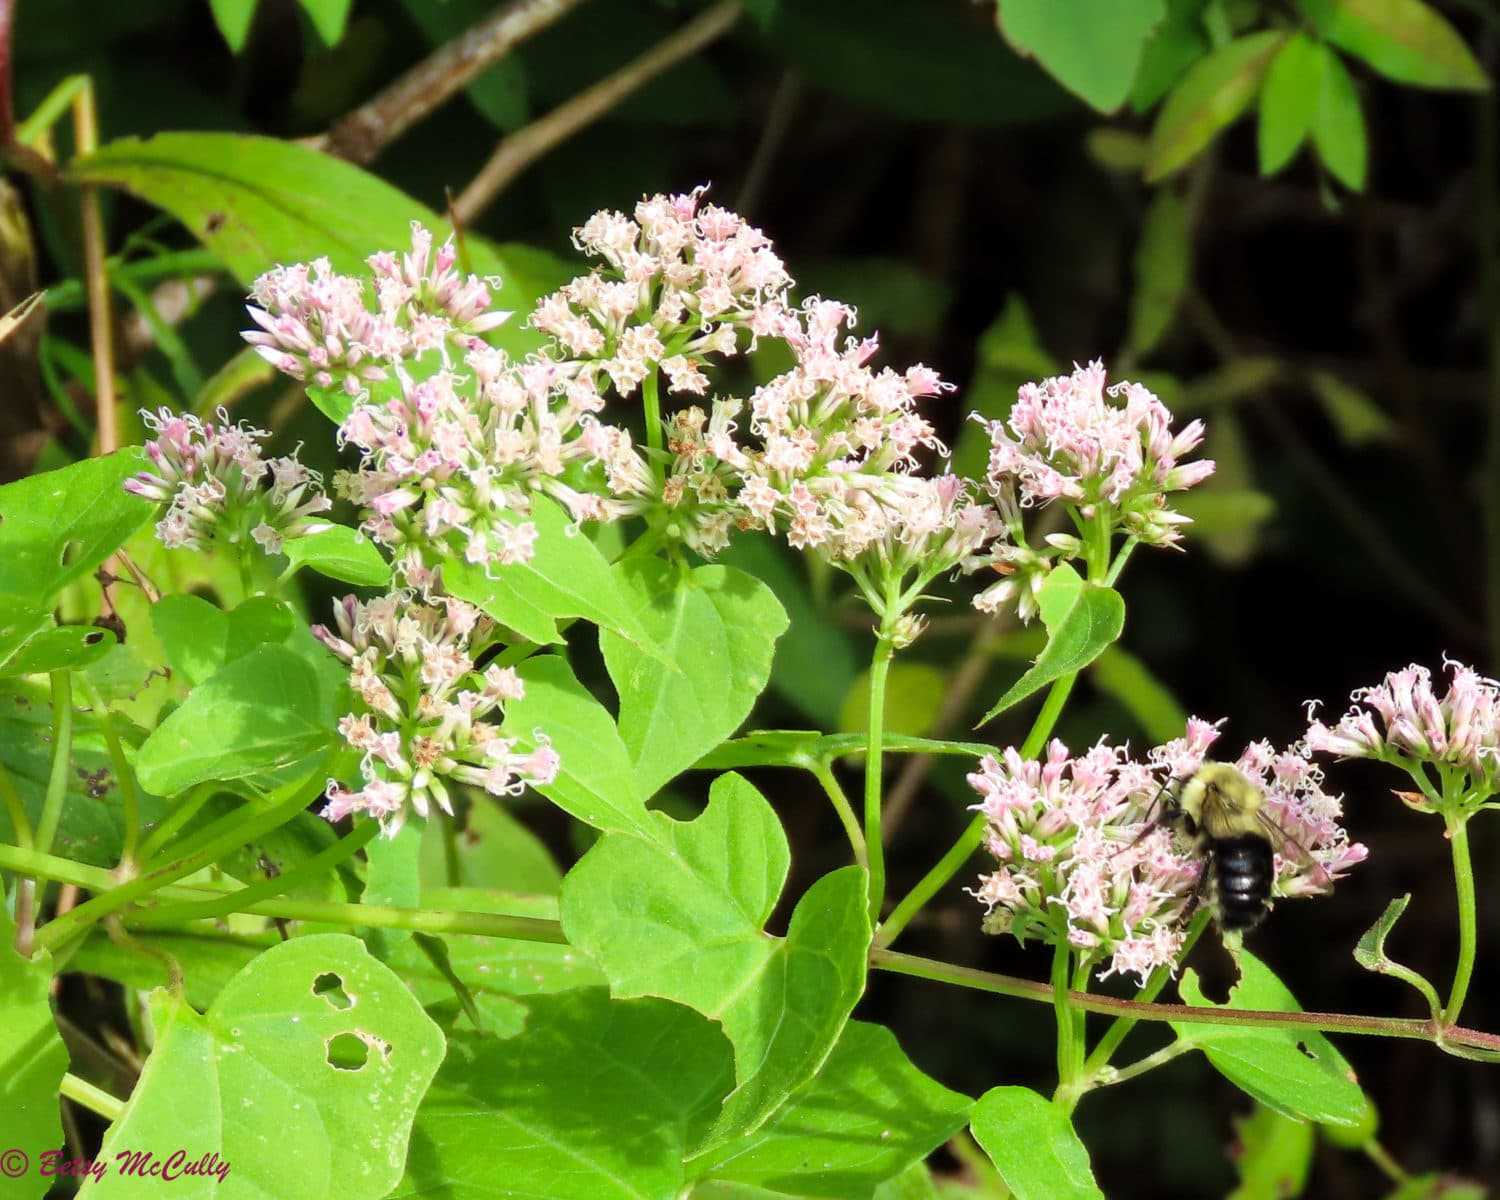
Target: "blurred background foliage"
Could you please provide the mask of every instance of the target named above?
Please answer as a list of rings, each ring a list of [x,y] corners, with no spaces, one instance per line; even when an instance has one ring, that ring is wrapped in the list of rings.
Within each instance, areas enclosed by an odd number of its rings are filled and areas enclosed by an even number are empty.
[[[1121,584],[1129,606],[1125,638],[1091,669],[1059,731],[1076,748],[1104,735],[1142,747],[1178,733],[1185,713],[1228,719],[1222,747],[1298,737],[1308,697],[1339,713],[1349,690],[1413,660],[1437,668],[1446,654],[1500,674],[1500,180],[1494,74],[1500,15],[1484,0],[1023,0],[804,0],[748,0],[704,9],[682,0],[300,0],[0,0],[10,108],[0,129],[12,169],[0,187],[0,306],[45,288],[48,312],[16,326],[0,349],[0,480],[88,454],[95,435],[77,191],[47,179],[22,144],[103,185],[114,292],[122,441],[138,435],[137,408],[230,405],[326,472],[336,461],[326,419],[240,352],[243,283],[275,258],[368,252],[367,230],[401,228],[414,211],[391,187],[493,241],[519,304],[578,270],[568,232],[593,210],[700,184],[769,233],[804,290],[854,302],[890,364],[924,360],[960,387],[940,421],[964,472],[983,471],[983,440],[966,415],[1004,416],[1018,384],[1093,358],[1154,388],[1181,418],[1204,417],[1219,474],[1192,499],[1187,554],[1138,554]],[[1076,1118],[1110,1197],[1281,1196],[1300,1174],[1310,1196],[1367,1197],[1382,1190],[1372,1165],[1246,1103],[1195,1056],[1087,1101]],[[1375,769],[1335,768],[1352,832],[1373,854],[1331,902],[1284,904],[1253,941],[1308,1008],[1415,1015],[1414,996],[1357,968],[1349,951],[1392,894],[1417,896],[1392,950],[1418,970],[1441,977],[1453,959],[1453,903],[1446,854]],[[1500,1090],[1494,1069],[1440,1057],[1428,1044],[1346,1039],[1343,1048],[1381,1107],[1384,1143],[1413,1172],[1452,1168],[1500,1184]],[[725,557],[774,583],[793,618],[757,726],[859,728],[869,624],[832,574],[745,538]],[[928,1071],[973,1095],[1001,1081],[1051,1086],[1049,1011],[881,976],[866,1003]],[[955,585],[951,609],[894,669],[889,720],[897,731],[964,734],[1039,649],[1041,635],[979,618]],[[962,765],[901,763],[891,778],[893,891],[911,885],[963,827]],[[579,848],[580,832],[538,804],[511,818],[476,817],[474,878],[547,891]],[[1037,976],[1045,964],[979,932],[977,905],[953,887],[909,930],[903,950]],[[783,772],[760,778],[794,841],[794,896],[845,854],[835,820],[809,779]],[[433,55],[519,27],[527,36],[420,120],[391,85]],[[104,151],[79,165],[54,89],[80,74],[91,79]],[[172,140],[165,131],[296,138],[361,164],[390,188],[235,138]],[[1500,839],[1485,821],[1474,829],[1481,882],[1481,955],[1500,944],[1500,903],[1483,867],[1500,861]],[[701,804],[708,780],[689,774],[659,803],[688,813]],[[1474,995],[1467,1023],[1500,1030],[1500,1001],[1492,989]],[[1028,710],[978,734],[1002,746],[1025,736]],[[667,67],[651,57],[696,31],[697,41]],[[471,191],[497,148],[509,174]],[[585,672],[598,650],[580,637],[573,654]]]

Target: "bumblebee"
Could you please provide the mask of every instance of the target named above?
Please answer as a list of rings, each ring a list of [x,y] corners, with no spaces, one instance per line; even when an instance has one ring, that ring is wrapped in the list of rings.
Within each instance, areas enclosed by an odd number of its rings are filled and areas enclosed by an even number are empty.
[[[1194,839],[1204,866],[1194,903],[1207,899],[1222,931],[1243,932],[1259,924],[1267,913],[1276,876],[1274,854],[1289,849],[1307,855],[1263,810],[1264,792],[1236,767],[1208,760],[1167,795],[1159,822],[1178,829]]]

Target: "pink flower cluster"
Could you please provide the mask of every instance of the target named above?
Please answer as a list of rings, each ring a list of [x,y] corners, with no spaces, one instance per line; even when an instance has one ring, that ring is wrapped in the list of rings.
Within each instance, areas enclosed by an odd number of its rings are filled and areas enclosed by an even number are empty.
[[[739,350],[739,331],[748,331],[751,338],[771,332],[785,309],[785,294],[792,281],[766,236],[737,215],[714,205],[700,205],[701,188],[687,194],[647,197],[637,204],[632,218],[611,210],[597,213],[574,232],[574,244],[584,253],[602,261],[602,268],[576,279],[539,303],[529,322],[555,339],[564,357],[586,361],[607,375],[620,395],[630,396],[644,379],[661,367],[672,391],[705,395],[709,383],[700,366],[710,356],[732,356]]]
[[[312,632],[351,668],[351,685],[357,699],[356,710],[340,719],[339,729],[346,742],[361,753],[362,788],[350,790],[330,779],[324,816],[334,821],[359,810],[379,820],[387,837],[396,835],[411,809],[426,819],[434,806],[451,815],[453,811],[445,780],[478,787],[495,796],[519,794],[528,785],[545,785],[556,779],[560,761],[543,734],[535,734],[529,749],[498,731],[504,703],[523,697],[525,688],[513,668],[493,666],[477,669],[475,659],[490,645],[495,623],[472,606],[450,597],[438,603],[418,603],[405,593],[390,593],[364,604],[351,595],[335,606],[335,631],[316,625]]]
[[[986,906],[985,931],[1073,947],[1092,960],[1110,962],[1104,974],[1133,973],[1144,983],[1155,968],[1176,966],[1203,865],[1198,848],[1157,819],[1164,787],[1197,771],[1218,732],[1212,724],[1191,720],[1185,737],[1155,749],[1144,763],[1131,760],[1124,749],[1101,743],[1075,758],[1061,740],[1051,742],[1044,762],[1026,761],[1013,749],[983,759],[968,781],[982,799],[975,807],[986,819],[985,845],[1000,865],[971,893]],[[1367,855],[1364,846],[1351,844],[1339,824],[1339,800],[1321,791],[1321,772],[1304,757],[1256,742],[1234,764],[1265,793],[1263,812],[1287,835],[1287,851],[1276,856],[1276,896],[1294,896],[1326,891],[1334,880]]]
[[[1147,545],[1172,546],[1181,539],[1181,527],[1190,519],[1168,508],[1166,494],[1191,488],[1213,473],[1213,461],[1180,462],[1203,441],[1203,422],[1194,420],[1174,435],[1170,410],[1143,385],[1124,381],[1107,388],[1104,364],[1097,361],[1070,374],[1023,385],[1007,419],[985,423],[991,442],[985,486],[1014,535],[1014,542],[998,546],[985,564],[1005,577],[974,600],[986,612],[1018,600],[1024,620],[1035,611],[1035,594],[1055,558],[1073,558],[1120,533]],[[1049,550],[1037,551],[1025,545],[1020,509],[1061,502],[1075,525],[1076,533],[1049,536]]]
[[[322,493],[318,477],[293,456],[264,458],[260,446],[270,433],[244,424],[229,424],[226,411],[219,409],[217,425],[163,407],[157,413],[142,410],[143,423],[157,436],[144,445],[154,470],[140,472],[123,483],[126,491],[169,507],[155,528],[159,539],[168,547],[198,548],[215,540],[237,545],[253,539],[268,555],[281,552],[286,539],[316,532],[328,525],[313,518],[331,507],[331,501]]]
[[[1346,758],[1371,758],[1415,767],[1427,763],[1459,768],[1468,775],[1472,789],[1488,795],[1500,788],[1500,683],[1480,676],[1473,668],[1449,660],[1449,683],[1446,693],[1439,699],[1429,669],[1415,664],[1388,674],[1381,684],[1354,690],[1351,709],[1331,727],[1310,715],[1317,702],[1309,702],[1310,725],[1304,742],[1310,751]]]
[[[434,349],[445,352],[450,343],[465,351],[484,344],[479,336],[505,322],[511,314],[490,309],[491,295],[485,281],[456,271],[457,252],[451,238],[434,252],[431,233],[414,221],[412,251],[400,256],[388,250],[367,259],[373,273],[376,307],[371,310],[364,281],[335,272],[325,257],[308,264],[277,266],[254,281],[251,294],[257,305],[246,308],[258,328],[242,335],[263,358],[285,374],[321,388],[340,387],[350,396],[358,395],[366,384],[386,379],[392,365]]]
[[[465,354],[466,375],[443,369],[417,382],[400,370],[400,393],[383,401],[360,399],[340,427],[339,440],[362,451],[361,468],[335,476],[336,490],[367,512],[361,528],[397,553],[397,565],[412,583],[420,583],[446,553],[476,564],[526,562],[533,556],[537,528],[528,519],[534,494],[548,495],[562,504],[576,521],[608,519],[626,511],[620,502],[599,495],[613,477],[611,464],[621,455],[614,439],[593,417],[605,403],[584,376],[544,358],[513,367],[504,352],[484,345]],[[603,469],[595,490],[582,490],[569,484]],[[625,471],[637,465],[626,438]]]

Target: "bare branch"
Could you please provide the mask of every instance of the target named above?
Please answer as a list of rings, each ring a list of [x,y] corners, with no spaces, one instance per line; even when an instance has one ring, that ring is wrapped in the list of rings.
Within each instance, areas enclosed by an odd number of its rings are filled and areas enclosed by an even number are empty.
[[[374,98],[338,120],[314,145],[330,154],[363,165],[372,162],[392,142],[422,120],[519,45],[557,21],[585,0],[511,0],[419,63]]]
[[[470,224],[526,166],[598,118],[642,86],[730,30],[742,14],[741,0],[725,0],[685,25],[632,62],[504,140],[451,207],[457,220]]]

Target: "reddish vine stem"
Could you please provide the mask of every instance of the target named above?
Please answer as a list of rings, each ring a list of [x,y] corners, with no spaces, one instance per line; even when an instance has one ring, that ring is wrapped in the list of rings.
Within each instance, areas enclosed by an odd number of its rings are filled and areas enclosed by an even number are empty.
[[[1330,1032],[1381,1035],[1430,1041],[1444,1047],[1467,1048],[1500,1055],[1500,1036],[1460,1026],[1443,1026],[1431,1020],[1378,1017],[1341,1013],[1236,1009],[1126,1000],[1070,990],[1070,1003],[1087,1011],[1136,1019],[1268,1028],[1299,1026]],[[883,949],[874,949],[870,955],[871,967],[939,982],[945,982],[1024,999],[1050,1003],[1054,993],[1049,984],[964,967]]]
[[[315,145],[333,155],[364,166],[375,160],[383,150],[523,42],[555,23],[585,0],[514,0],[497,8],[452,41],[446,43],[366,103],[339,119]]]

